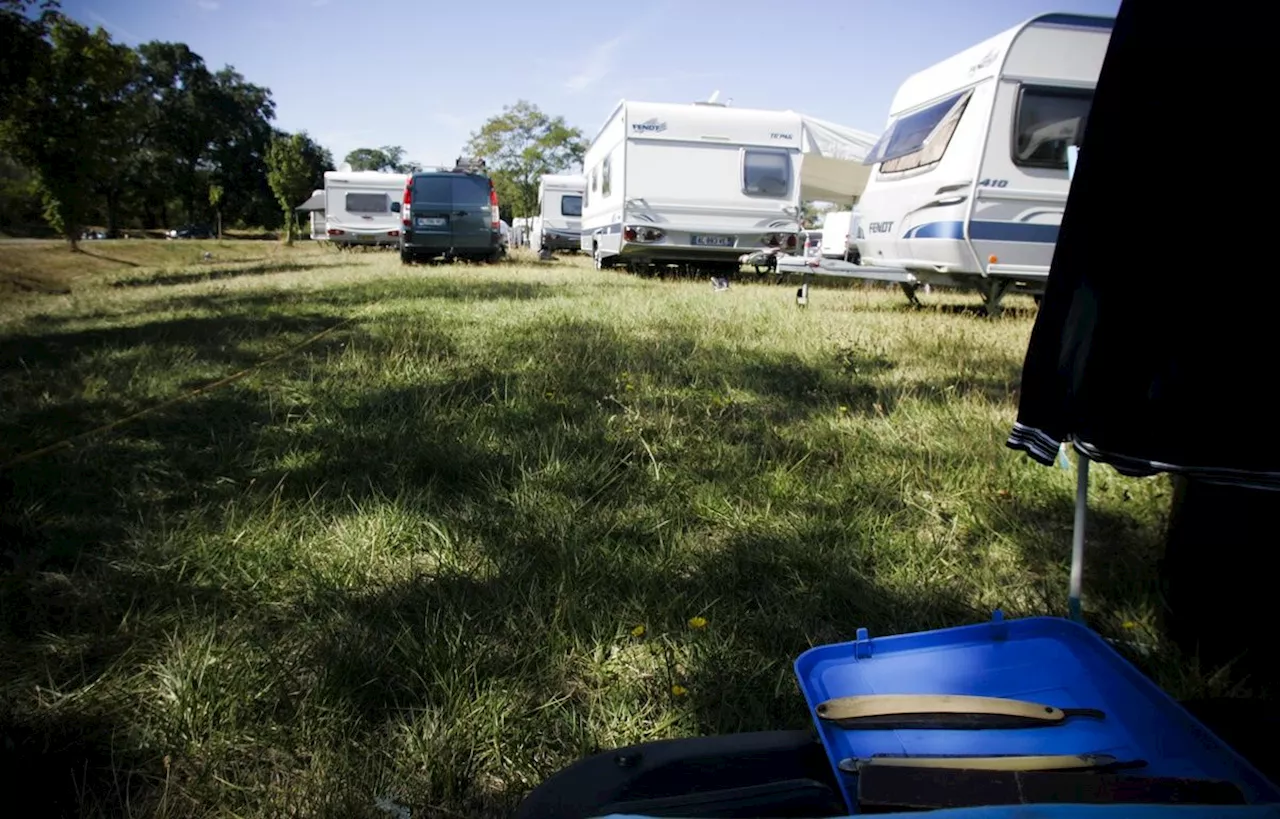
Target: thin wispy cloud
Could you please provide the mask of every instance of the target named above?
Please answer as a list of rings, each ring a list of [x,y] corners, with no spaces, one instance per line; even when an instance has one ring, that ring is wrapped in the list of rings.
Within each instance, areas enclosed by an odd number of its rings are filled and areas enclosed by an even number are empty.
[[[607,76],[612,69],[614,53],[623,41],[623,37],[616,37],[599,44],[592,48],[577,70],[565,83],[565,87],[572,93],[578,93],[586,90],[597,84]]]
[[[118,40],[127,40],[138,41],[141,39],[132,32],[113,23],[98,13],[92,10],[86,10],[86,16],[91,20],[96,23]]]
[[[217,11],[220,7],[221,3],[217,0],[196,0],[195,5],[201,9],[208,12]]]

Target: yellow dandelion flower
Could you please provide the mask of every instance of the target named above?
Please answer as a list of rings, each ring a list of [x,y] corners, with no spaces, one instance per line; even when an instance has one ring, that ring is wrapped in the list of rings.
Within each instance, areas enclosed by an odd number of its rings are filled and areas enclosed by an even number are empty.
[[[839,406],[839,412],[843,414],[848,412],[848,407],[844,405],[840,405],[842,406]]]
[[[1135,629],[1138,625],[1132,621],[1126,621],[1121,625],[1126,629]]]
[[[632,628],[630,632],[633,637],[642,637],[646,633],[646,629],[643,624],[639,624]]]
[[[671,688],[672,694],[677,697],[685,696],[688,692],[686,688],[678,684],[674,684]]]
[[[695,629],[701,629],[707,627],[708,622],[706,618],[700,616],[696,616],[689,619],[688,622],[689,627]]]

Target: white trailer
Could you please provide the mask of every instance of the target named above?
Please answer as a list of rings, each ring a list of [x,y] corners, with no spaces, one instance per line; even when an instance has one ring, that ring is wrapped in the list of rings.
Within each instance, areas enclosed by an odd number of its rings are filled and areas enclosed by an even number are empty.
[[[550,251],[567,250],[579,251],[581,244],[583,202],[586,180],[584,175],[549,174],[541,176],[538,197],[540,211],[538,232],[530,237],[532,247],[535,251],[547,247]]]
[[[712,103],[670,104],[623,101],[612,112],[586,152],[584,163],[586,182],[582,221],[581,249],[592,256],[598,268],[624,264],[633,269],[672,265],[712,272],[737,271],[738,257],[746,251],[770,247],[798,247],[800,228],[802,121],[798,113],[734,108]]]
[[[342,245],[397,245],[399,241],[401,200],[409,175],[371,171],[328,171],[324,173],[325,195],[325,221],[327,237],[332,243]]]
[[[1040,15],[906,79],[894,99],[887,128],[864,162],[875,169],[857,206],[862,216],[855,240],[863,266],[834,263],[816,266],[801,259],[778,260],[779,271],[842,276],[900,282],[914,303],[916,287],[926,284],[978,289],[990,313],[998,310],[1001,299],[1009,290],[1043,293],[1069,188],[1068,148],[1079,144],[1114,22],[1112,18],[1055,13]]]

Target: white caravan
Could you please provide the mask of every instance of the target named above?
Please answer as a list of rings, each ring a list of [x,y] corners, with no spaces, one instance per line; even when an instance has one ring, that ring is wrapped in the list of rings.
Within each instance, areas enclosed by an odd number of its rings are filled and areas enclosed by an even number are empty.
[[[327,238],[335,244],[354,245],[398,245],[400,231],[400,207],[408,176],[403,174],[368,171],[327,171],[324,175],[326,212],[325,218]]]
[[[581,175],[548,175],[541,176],[538,197],[540,212],[538,219],[539,225],[538,232],[531,236],[531,247],[536,250],[546,247],[550,250],[579,250],[582,226],[583,196],[587,179]]]
[[[591,254],[598,268],[622,263],[636,269],[673,264],[708,271],[736,271],[743,252],[772,247],[797,248],[800,229],[802,118],[797,113],[733,108],[714,103],[670,104],[621,101],[596,136],[584,157],[586,184],[582,220],[581,250]]]
[[[998,311],[1001,298],[1011,289],[1043,293],[1069,188],[1067,148],[1079,144],[1114,22],[1112,18],[1055,13],[1041,15],[908,78],[895,95],[887,128],[865,162],[876,167],[857,206],[862,218],[855,240],[865,266],[904,272],[900,280],[911,299],[920,283],[979,289],[990,312]]]

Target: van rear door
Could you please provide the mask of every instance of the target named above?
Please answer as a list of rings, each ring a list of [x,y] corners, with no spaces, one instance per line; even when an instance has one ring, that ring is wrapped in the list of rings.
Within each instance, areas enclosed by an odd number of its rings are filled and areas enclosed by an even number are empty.
[[[452,240],[454,249],[472,251],[484,251],[493,247],[492,212],[490,202],[490,181],[485,177],[466,174],[457,174],[452,177]]]
[[[444,251],[452,247],[452,178],[445,174],[426,174],[413,177],[410,236],[406,236],[406,243],[418,248]]]

